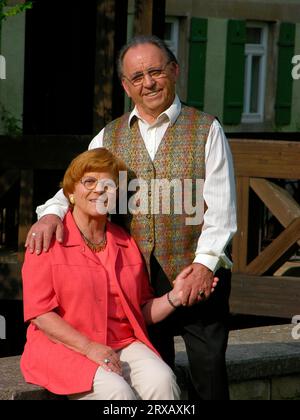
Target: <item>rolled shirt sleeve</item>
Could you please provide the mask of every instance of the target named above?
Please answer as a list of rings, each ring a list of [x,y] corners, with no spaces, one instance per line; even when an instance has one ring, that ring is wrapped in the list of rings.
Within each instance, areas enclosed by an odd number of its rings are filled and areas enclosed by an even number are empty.
[[[42,217],[49,214],[53,214],[58,216],[59,217],[63,220],[69,208],[69,203],[63,192],[61,188],[55,195],[55,196],[48,200],[44,204],[37,207],[36,210],[38,220]]]
[[[237,229],[236,212],[236,195],[234,173],[232,157],[229,145],[222,128],[216,119],[211,127],[207,141],[205,152],[206,166],[206,170],[203,194],[207,209],[204,215],[204,222],[202,232],[198,241],[194,262],[203,264],[214,272],[221,266],[231,269],[232,263],[229,258],[225,255],[224,251]]]

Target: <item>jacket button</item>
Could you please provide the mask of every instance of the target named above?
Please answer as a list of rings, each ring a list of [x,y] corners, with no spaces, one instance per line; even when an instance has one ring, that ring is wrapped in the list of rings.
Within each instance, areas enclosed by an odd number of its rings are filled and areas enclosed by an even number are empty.
[[[148,242],[151,243],[153,243],[153,239],[152,238],[148,238]]]

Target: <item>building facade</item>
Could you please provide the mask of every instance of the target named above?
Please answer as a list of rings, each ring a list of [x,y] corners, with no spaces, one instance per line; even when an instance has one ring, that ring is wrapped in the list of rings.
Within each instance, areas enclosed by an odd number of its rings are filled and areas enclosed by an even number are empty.
[[[206,1],[188,0],[184,1],[166,0],[166,38],[177,53],[182,66],[182,72],[179,87],[179,92],[182,100],[217,116],[224,125],[226,132],[296,132],[300,130],[300,0],[214,0]]]
[[[296,132],[300,130],[300,0],[166,0],[165,40],[177,56],[181,65],[181,73],[178,85],[178,93],[184,102],[217,116],[228,133],[267,132]],[[24,99],[25,27],[26,18],[24,13],[7,20],[2,24],[0,53],[6,76],[0,79],[0,103],[1,109],[0,134],[7,132],[9,124],[22,125]],[[131,38],[133,31],[135,0],[128,0],[127,38]],[[125,99],[124,110],[131,106]],[[9,4],[13,5],[21,1],[11,0]],[[92,7],[88,18],[92,19]],[[44,107],[38,98],[39,107]],[[94,7],[102,1],[96,1]],[[41,62],[41,71],[45,57]],[[95,80],[90,80],[91,87]],[[58,82],[62,78],[58,75]],[[66,78],[65,85],[69,82]]]

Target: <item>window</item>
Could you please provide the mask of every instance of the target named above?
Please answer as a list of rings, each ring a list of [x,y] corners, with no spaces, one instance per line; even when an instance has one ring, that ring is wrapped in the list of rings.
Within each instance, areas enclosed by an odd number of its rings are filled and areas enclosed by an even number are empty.
[[[174,17],[166,17],[165,24],[165,30],[164,41],[165,41],[167,45],[177,58],[178,58],[178,54],[179,34],[179,19]]]
[[[242,123],[256,123],[264,121],[265,89],[266,74],[267,52],[268,30],[267,25],[251,23],[253,24],[247,24],[246,33],[245,58],[245,74],[244,97],[244,106],[242,118]]]

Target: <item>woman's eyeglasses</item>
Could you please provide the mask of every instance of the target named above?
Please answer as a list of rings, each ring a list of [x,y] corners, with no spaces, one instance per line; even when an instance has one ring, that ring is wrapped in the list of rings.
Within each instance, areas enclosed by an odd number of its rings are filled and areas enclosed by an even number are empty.
[[[97,179],[93,177],[89,177],[85,178],[82,178],[80,181],[87,190],[93,190],[97,188],[99,183],[100,189],[99,187],[99,191],[104,192],[110,193],[111,194],[115,193],[118,188],[112,179]]]

